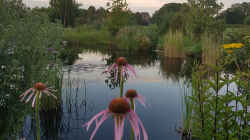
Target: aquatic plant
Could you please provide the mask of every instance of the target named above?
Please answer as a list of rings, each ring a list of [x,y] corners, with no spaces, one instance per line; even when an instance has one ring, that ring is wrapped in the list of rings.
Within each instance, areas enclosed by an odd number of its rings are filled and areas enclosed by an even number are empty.
[[[25,102],[26,103],[30,101],[33,96],[32,107],[36,106],[35,110],[36,112],[36,119],[37,135],[37,140],[40,140],[40,132],[39,115],[39,107],[40,103],[39,102],[43,94],[46,94],[47,96],[51,96],[56,99],[58,98],[53,94],[50,92],[54,91],[53,89],[49,88],[47,88],[45,84],[41,82],[37,82],[39,83],[35,83],[34,87],[27,90],[23,93],[20,96],[22,102],[27,96],[27,98]],[[28,97],[29,92],[30,94]]]
[[[120,140],[122,139],[124,127],[125,119],[126,118],[128,119],[134,131],[135,140],[140,140],[140,128],[139,128],[140,126],[143,134],[144,140],[148,140],[148,136],[146,131],[141,120],[139,118],[135,112],[131,109],[129,104],[125,98],[114,98],[110,103],[108,109],[106,109],[102,111],[93,117],[88,122],[83,125],[86,126],[87,130],[88,131],[91,125],[94,121],[96,122],[96,126],[94,130],[91,135],[90,140],[92,140],[95,135],[97,131],[101,125],[108,117],[113,116],[114,120],[114,140]]]

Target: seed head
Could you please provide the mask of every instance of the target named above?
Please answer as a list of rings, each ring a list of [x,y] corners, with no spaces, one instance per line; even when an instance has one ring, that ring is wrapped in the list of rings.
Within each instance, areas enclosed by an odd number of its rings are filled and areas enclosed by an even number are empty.
[[[127,65],[127,61],[125,57],[118,57],[116,60],[116,64],[120,66],[122,66]]]
[[[134,98],[138,96],[136,90],[132,89],[128,89],[130,90],[127,90],[126,95],[127,98]]]
[[[112,100],[109,105],[109,110],[114,113],[117,114],[125,114],[129,112],[130,110],[130,106],[128,102],[127,103],[126,99],[122,98],[116,98]]]
[[[46,89],[46,85],[41,82],[37,82],[39,83],[35,83],[34,88],[39,91],[42,91]]]

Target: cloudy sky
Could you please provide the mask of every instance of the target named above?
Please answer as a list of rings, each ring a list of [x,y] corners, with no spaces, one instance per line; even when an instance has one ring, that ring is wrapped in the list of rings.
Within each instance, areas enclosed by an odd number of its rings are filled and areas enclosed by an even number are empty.
[[[129,7],[132,11],[146,11],[152,13],[166,3],[170,3],[173,2],[178,3],[185,2],[185,0],[127,0]],[[99,6],[105,7],[106,3],[110,0],[75,0],[78,1],[80,3],[82,3],[83,7],[86,8],[90,6],[90,5],[94,5],[96,7],[101,7]],[[23,0],[25,4],[29,6],[30,7],[37,7],[35,6],[42,7],[47,7],[49,2],[49,0]],[[230,7],[231,4],[245,2],[250,2],[250,0],[219,0],[224,3],[225,7],[226,8]]]

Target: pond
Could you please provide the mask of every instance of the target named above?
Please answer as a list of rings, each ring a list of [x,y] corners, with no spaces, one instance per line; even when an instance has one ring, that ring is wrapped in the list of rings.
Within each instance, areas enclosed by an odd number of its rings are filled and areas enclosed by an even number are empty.
[[[109,75],[103,73],[114,60],[118,56],[122,55],[126,57],[135,70],[137,75],[136,77],[130,76],[126,82],[125,81],[124,92],[128,89],[136,89],[138,93],[145,96],[147,106],[145,107],[136,102],[136,112],[141,119],[151,140],[178,140],[182,137],[176,132],[176,128],[181,126],[182,120],[182,101],[184,88],[187,88],[188,82],[188,75],[183,72],[188,61],[181,59],[172,59],[162,56],[160,52],[131,54],[127,52],[114,52],[94,51],[86,50],[79,54],[79,59],[76,60],[73,65],[64,66],[64,76],[61,100],[61,107],[55,112],[40,112],[41,126],[41,135],[43,140],[88,140],[94,128],[94,124],[87,133],[86,128],[81,126],[88,121],[92,117],[99,112],[107,108],[111,100],[116,97],[119,97],[119,88]],[[114,125],[112,120],[110,117],[100,128],[94,138],[95,140],[114,139]],[[35,129],[35,120],[33,120],[31,114],[26,116],[21,135],[27,139],[25,140],[34,140],[36,132]],[[131,130],[128,122],[125,122],[125,126],[124,139],[129,139]]]

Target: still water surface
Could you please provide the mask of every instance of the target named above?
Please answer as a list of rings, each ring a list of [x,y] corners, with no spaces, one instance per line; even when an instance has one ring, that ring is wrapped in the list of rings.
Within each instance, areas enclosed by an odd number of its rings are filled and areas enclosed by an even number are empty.
[[[102,73],[114,60],[118,54],[111,54],[95,51],[85,51],[79,55],[79,59],[72,65],[64,67],[64,76],[62,94],[61,101],[62,99],[61,110],[47,114],[40,113],[42,137],[43,140],[88,140],[94,128],[94,124],[88,133],[82,125],[97,113],[108,107],[110,101],[114,98],[119,96],[119,88],[113,83],[108,75]],[[143,122],[149,136],[149,140],[180,140],[181,138],[175,129],[181,125],[182,96],[184,91],[185,76],[182,76],[181,72],[184,68],[186,61],[178,59],[172,59],[166,58],[158,54],[141,53],[141,54],[133,55],[125,54],[122,56],[126,56],[130,64],[135,68],[138,77],[129,77],[125,84],[124,90],[131,89],[135,89],[146,98],[147,107],[145,108],[137,103],[136,106],[136,112]],[[110,117],[101,127],[94,138],[96,140],[109,140],[113,139],[114,128],[112,119]],[[29,140],[35,139],[35,124],[33,119],[28,115],[24,124],[23,129],[22,136]],[[130,127],[126,121],[125,128],[126,126],[124,140],[129,139],[130,133]]]

